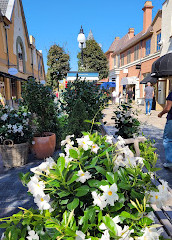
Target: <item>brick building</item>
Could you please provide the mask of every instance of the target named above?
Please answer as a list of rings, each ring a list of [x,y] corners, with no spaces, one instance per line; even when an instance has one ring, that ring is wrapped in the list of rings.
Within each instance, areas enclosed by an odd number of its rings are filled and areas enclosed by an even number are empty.
[[[160,47],[159,43],[161,40],[161,28],[162,12],[160,9],[152,21],[152,11],[153,7],[151,1],[146,1],[143,8],[143,30],[139,33],[135,35],[134,28],[129,28],[128,33],[120,39],[119,37],[116,37],[114,41],[111,45],[109,49],[106,53],[107,58],[109,62],[109,81],[116,81],[116,91],[118,95],[120,91],[124,93],[127,87],[132,87],[134,91],[135,95],[135,100],[141,100],[144,95],[144,89],[145,85],[140,83],[147,75],[151,73],[152,63],[160,57]],[[156,95],[158,91],[156,83],[155,85],[155,89]]]
[[[45,73],[42,52],[37,50],[35,44],[35,40],[33,36],[29,36],[26,23],[22,2],[21,0],[1,0],[0,3],[0,94],[4,96],[8,104],[12,104],[14,99],[19,99],[21,96],[21,84],[28,79],[29,76],[34,76],[38,81],[45,80]]]

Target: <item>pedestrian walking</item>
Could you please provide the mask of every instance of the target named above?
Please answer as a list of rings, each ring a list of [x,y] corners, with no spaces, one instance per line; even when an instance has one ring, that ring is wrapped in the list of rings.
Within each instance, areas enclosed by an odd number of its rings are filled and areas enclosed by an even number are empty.
[[[129,89],[126,94],[126,103],[131,103],[133,99],[134,95],[134,91],[133,93],[132,88],[129,88]]]
[[[148,81],[147,86],[144,91],[144,95],[146,104],[146,115],[150,115],[151,114],[152,106],[153,99],[154,95],[154,88],[152,87],[150,81],[149,83]],[[149,108],[148,110],[148,106],[149,104]]]
[[[168,113],[167,117],[167,121],[165,126],[163,138],[163,143],[165,151],[166,163],[163,164],[163,165],[165,168],[170,167],[172,167],[172,91],[168,96],[166,100],[167,100],[166,106],[164,107],[163,111],[158,114],[158,117],[161,118],[164,114]]]
[[[117,95],[115,89],[112,93],[112,103],[115,104]]]

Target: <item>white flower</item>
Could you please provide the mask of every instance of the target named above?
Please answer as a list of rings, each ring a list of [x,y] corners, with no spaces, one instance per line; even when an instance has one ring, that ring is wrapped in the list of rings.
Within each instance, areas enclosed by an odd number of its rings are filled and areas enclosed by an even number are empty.
[[[130,237],[131,233],[135,232],[134,231],[133,229],[131,230],[129,230],[129,226],[127,226],[125,225],[122,230],[122,227],[117,224],[116,223],[117,232],[117,236],[122,238],[119,239],[124,240],[134,240],[132,239],[134,238]]]
[[[6,126],[10,129],[12,128],[12,125],[10,124]]]
[[[138,240],[159,240],[159,237],[163,231],[163,230],[161,227],[158,231],[156,228],[151,228],[151,227],[149,228],[147,227],[143,230],[141,231],[144,232],[143,236],[139,237],[138,236]]]
[[[48,157],[47,159],[46,157],[46,162],[48,165],[51,170],[56,164],[56,163],[52,157]]]
[[[67,169],[69,162],[73,161],[73,158],[72,158],[68,156],[66,156],[65,159],[65,166]]]
[[[134,157],[126,156],[126,158],[124,160],[124,166],[132,167],[130,166],[135,167],[136,167],[137,164],[143,164],[143,158],[139,157]]]
[[[2,232],[1,240],[4,240],[5,238],[5,234],[3,233]]]
[[[93,144],[92,147],[91,151],[97,154],[97,153],[99,149],[98,145],[97,144]]]
[[[19,132],[21,132],[23,130],[23,126],[21,125],[20,125],[17,130]]]
[[[19,116],[16,114],[13,115],[17,118]]]
[[[117,140],[119,141],[117,143],[121,146],[125,146],[125,140],[120,136],[118,136]]]
[[[125,157],[134,157],[134,155],[132,151],[130,150],[128,146],[126,146],[120,149],[120,153],[124,153]]]
[[[172,195],[165,186],[161,186],[159,184],[158,188],[159,192],[155,192],[151,191],[150,194],[151,198],[150,196],[150,203],[153,204],[157,204],[155,205],[159,208],[162,208],[164,206],[170,206],[170,202],[168,202],[170,198],[171,200],[172,196]],[[162,188],[164,187],[164,189]]]
[[[24,112],[23,115],[25,118],[27,115],[27,113]]]
[[[39,236],[38,235],[34,230],[29,230],[31,231],[28,231],[29,236],[25,237],[29,240],[39,240]]]
[[[77,235],[75,239],[76,240],[85,240],[85,234],[81,231],[76,231],[76,235]]]
[[[94,190],[92,193],[93,200],[94,198],[93,204],[99,206],[102,211],[103,209],[104,208],[105,208],[107,204],[105,200],[105,197],[100,195],[101,194],[97,194]]]
[[[21,130],[21,136],[24,136],[24,134]]]
[[[14,125],[13,126],[13,131],[14,133],[18,132],[18,129],[16,124]]]
[[[32,145],[36,144],[35,143],[35,141],[32,141]]]
[[[112,144],[113,143],[112,138],[113,140],[113,135],[106,135],[106,142]]]
[[[100,189],[104,191],[103,195],[106,201],[106,203],[112,205],[110,206],[114,206],[114,202],[118,200],[119,198],[116,192],[117,192],[117,185],[115,183],[109,187],[109,185],[102,186],[101,184]]]
[[[44,193],[45,185],[43,181],[39,181],[37,176],[35,174],[32,178],[31,176],[31,179],[27,185],[28,189],[29,192],[35,196],[38,194],[43,195]]]
[[[46,159],[46,162],[42,162],[41,164],[36,167],[30,169],[32,172],[39,175],[43,173],[41,172],[47,172],[45,173],[49,174],[49,170],[53,168],[56,164],[53,158],[50,157]]]
[[[120,219],[119,216],[117,216],[112,219],[115,224],[120,223]],[[107,230],[107,228],[105,224],[103,223],[98,227],[102,230]]]
[[[79,146],[82,147],[86,152],[89,148],[89,147],[93,145],[93,143],[94,142],[90,141],[89,135],[87,135],[81,138],[78,138],[76,139]]]
[[[102,236],[100,240],[110,240],[110,236],[108,230],[105,230],[105,231]]]
[[[61,141],[61,146],[63,146],[67,144],[72,145],[75,143],[72,141],[71,140],[72,137],[73,139],[74,135],[70,135],[68,136],[67,136],[65,140]]]
[[[160,181],[161,183],[158,187],[159,191],[163,193],[164,195],[164,192],[169,193],[168,190],[169,189],[168,182],[165,181],[161,179]]]
[[[8,117],[8,114],[4,114],[1,116],[1,120],[6,121]]]
[[[125,120],[125,118],[123,116],[121,119],[121,122],[124,122]]]
[[[66,146],[64,150],[69,157],[69,150],[73,148],[70,144],[66,144]]]
[[[51,205],[49,204],[50,198],[51,197],[47,194],[48,195],[42,195],[44,196],[37,194],[34,199],[34,201],[37,205],[40,211],[41,210],[46,210],[51,209]]]
[[[65,154],[64,153],[60,153],[59,155],[60,157],[64,157],[65,159]]]
[[[88,171],[84,172],[81,170],[79,170],[77,175],[79,178],[75,181],[83,183],[87,180],[91,178],[92,176]]]

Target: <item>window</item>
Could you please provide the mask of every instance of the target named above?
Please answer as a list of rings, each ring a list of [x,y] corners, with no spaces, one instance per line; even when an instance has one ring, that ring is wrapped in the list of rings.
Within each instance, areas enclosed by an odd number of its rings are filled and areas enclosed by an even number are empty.
[[[151,46],[151,39],[148,39],[146,42],[146,56],[150,54]]]
[[[114,67],[116,67],[116,55],[114,58]]]
[[[19,72],[24,72],[23,58],[23,54],[22,47],[19,43],[18,46],[18,54],[19,68]]]
[[[159,51],[161,47],[159,44],[159,43],[161,40],[161,33],[160,33],[158,34],[157,35],[157,51]]]
[[[134,48],[134,60],[138,60],[139,58],[139,44],[137,44]]]
[[[120,55],[117,56],[118,60],[118,69],[120,66]]]
[[[39,76],[42,76],[42,66],[41,62],[42,62],[40,57],[38,68],[39,74]]]
[[[124,54],[121,54],[121,66],[125,65],[124,64]]]
[[[127,64],[131,62],[131,51],[129,49],[127,52]]]

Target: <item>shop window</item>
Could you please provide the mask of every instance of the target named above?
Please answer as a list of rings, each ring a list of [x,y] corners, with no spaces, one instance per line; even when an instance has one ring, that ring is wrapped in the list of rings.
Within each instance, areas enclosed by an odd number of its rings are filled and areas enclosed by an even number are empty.
[[[151,39],[148,39],[146,42],[146,56],[150,54],[151,50]]]
[[[157,51],[160,51],[161,47],[159,44],[159,43],[161,40],[161,33],[160,33],[158,34],[157,35]]]

